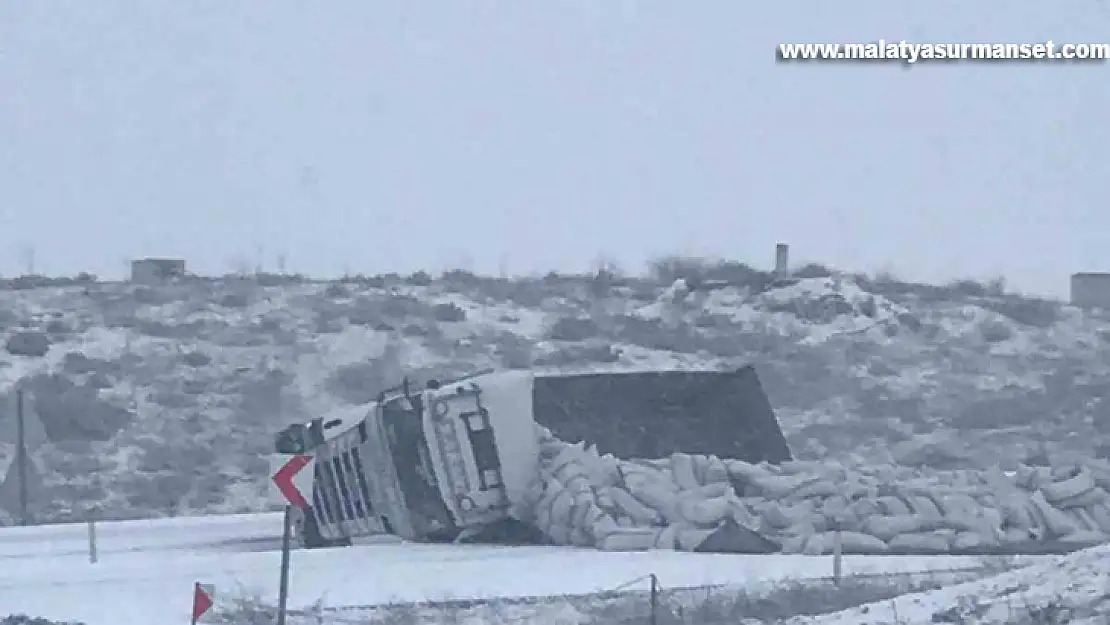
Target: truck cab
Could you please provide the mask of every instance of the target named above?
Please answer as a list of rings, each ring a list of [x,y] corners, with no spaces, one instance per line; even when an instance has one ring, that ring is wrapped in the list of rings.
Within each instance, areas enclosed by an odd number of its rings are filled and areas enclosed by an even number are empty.
[[[298,520],[298,534],[306,547],[346,545],[356,538],[390,533],[409,540],[449,541],[511,519],[517,503],[522,500],[539,464],[532,411],[532,374],[515,372],[486,372],[448,382],[433,382],[416,391],[408,381],[380,393],[377,401],[353,414],[349,412],[288,427],[276,436],[275,452],[307,454],[315,457],[313,500]]]

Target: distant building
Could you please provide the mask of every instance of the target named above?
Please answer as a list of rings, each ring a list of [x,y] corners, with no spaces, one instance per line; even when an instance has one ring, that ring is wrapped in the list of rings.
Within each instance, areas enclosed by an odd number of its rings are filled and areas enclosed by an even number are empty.
[[[175,278],[185,277],[185,261],[181,259],[146,258],[131,261],[131,282],[141,284],[155,284]]]
[[[1072,274],[1070,284],[1070,300],[1073,305],[1086,308],[1102,308],[1110,311],[1110,273],[1102,272],[1081,272]]]
[[[774,277],[778,279],[790,278],[789,259],[789,248],[787,244],[783,243],[776,244],[775,254]]]

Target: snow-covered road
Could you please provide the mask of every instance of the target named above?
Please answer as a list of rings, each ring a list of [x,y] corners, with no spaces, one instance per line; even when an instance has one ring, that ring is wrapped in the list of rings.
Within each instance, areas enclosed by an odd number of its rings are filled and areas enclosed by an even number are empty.
[[[86,525],[63,525],[0,529],[0,604],[0,614],[19,613],[97,625],[140,623],[147,625],[175,625],[188,622],[193,582],[215,584],[218,604],[236,597],[256,595],[271,601],[277,594],[280,552],[258,550],[279,545],[281,514],[260,514],[98,523],[98,563],[89,562]],[[303,607],[321,601],[328,606],[363,606],[398,601],[574,594],[608,590],[641,576],[654,572],[666,587],[720,584],[757,585],[787,578],[800,579],[828,576],[832,567],[828,557],[699,554],[665,551],[610,553],[572,548],[429,545],[398,543],[295,552],[292,557],[290,607]],[[975,559],[955,557],[886,557],[846,556],[845,573],[885,573],[942,570],[976,565]]]

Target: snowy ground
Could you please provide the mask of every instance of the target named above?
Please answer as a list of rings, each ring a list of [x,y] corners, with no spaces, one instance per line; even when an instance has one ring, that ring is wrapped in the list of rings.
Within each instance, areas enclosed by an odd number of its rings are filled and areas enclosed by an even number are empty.
[[[919,593],[907,594],[892,600],[871,604],[816,618],[800,618],[793,621],[798,625],[883,625],[890,623],[905,625],[921,625],[933,623],[963,623],[979,625],[1104,625],[1110,618],[1110,546],[1100,546],[1067,556],[1054,558],[1031,566],[984,579]]]
[[[5,613],[24,613],[60,620],[79,620],[89,625],[140,623],[147,625],[175,625],[186,621],[194,582],[215,584],[218,604],[256,595],[270,600],[277,595],[280,555],[277,551],[245,553],[241,549],[264,540],[276,541],[280,534],[280,516],[271,514],[186,518],[98,524],[98,563],[88,562],[87,527],[81,524],[0,529],[0,605]],[[292,556],[290,606],[299,610],[319,603],[330,608],[359,607],[395,602],[582,594],[611,590],[633,579],[653,573],[669,588],[726,584],[754,588],[783,580],[819,578],[831,575],[831,559],[805,556],[743,556],[670,552],[610,553],[566,548],[455,546],[395,544],[294,552]],[[843,562],[845,575],[940,571],[979,565],[974,558],[942,557],[850,557]]]

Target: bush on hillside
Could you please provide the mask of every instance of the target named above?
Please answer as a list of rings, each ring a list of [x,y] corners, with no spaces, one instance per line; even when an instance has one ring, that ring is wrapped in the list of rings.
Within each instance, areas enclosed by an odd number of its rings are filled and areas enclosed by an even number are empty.
[[[670,284],[680,279],[684,280],[691,289],[696,289],[708,282],[717,282],[740,288],[747,288],[755,292],[762,292],[770,286],[774,278],[773,273],[756,269],[744,263],[724,260],[715,261],[706,259],[675,256],[671,256],[650,262],[650,272],[653,278],[665,284]]]
[[[272,273],[268,272],[258,272],[253,276],[258,285],[264,287],[274,287],[292,284],[301,284],[307,281],[304,275],[298,274]]]
[[[818,278],[825,278],[834,276],[836,273],[830,268],[824,265],[817,263],[809,263],[799,268],[791,273],[791,277],[799,279]]]
[[[55,621],[40,617],[33,617],[23,614],[16,614],[3,617],[0,621],[0,625],[83,625],[85,623],[68,621],[67,622]]]
[[[599,336],[600,329],[595,321],[588,317],[560,317],[548,330],[547,334],[548,338],[554,340],[574,342],[587,340]]]
[[[433,281],[432,277],[426,272],[421,270],[412,274],[405,279],[405,283],[411,286],[424,287],[430,286]]]
[[[467,319],[466,311],[454,303],[441,303],[435,305],[432,310],[432,316],[434,320],[438,322],[449,323],[461,322]]]
[[[0,290],[26,290],[51,287],[67,287],[87,285],[97,282],[97,277],[84,271],[75,276],[67,276],[53,277],[33,274],[7,279],[0,279]]]
[[[1054,301],[1038,298],[1015,296],[1008,296],[1004,298],[982,303],[982,306],[1008,318],[1020,324],[1040,328],[1046,328],[1059,321],[1062,303]]]
[[[106,441],[132,422],[134,414],[127,410],[113,405],[100,398],[97,388],[84,384],[79,385],[59,374],[39,374],[26,379],[26,388],[35,398],[35,407],[50,441]]]
[[[49,350],[51,342],[48,336],[42,332],[32,331],[14,333],[6,342],[5,347],[7,352],[13,355],[31,357],[44,357]]]

